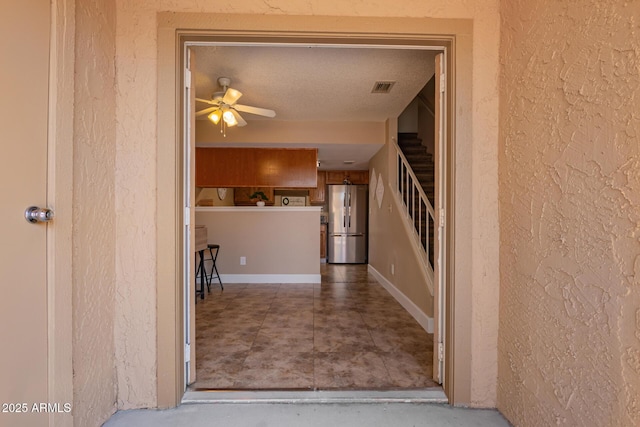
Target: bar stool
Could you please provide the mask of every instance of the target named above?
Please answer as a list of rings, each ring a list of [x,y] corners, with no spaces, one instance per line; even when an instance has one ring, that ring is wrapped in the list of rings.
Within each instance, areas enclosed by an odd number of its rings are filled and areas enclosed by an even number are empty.
[[[197,251],[199,258],[194,261],[196,262],[195,269],[195,277],[196,287],[195,291],[196,301],[199,294],[201,299],[204,299],[204,285],[206,282],[208,290],[210,287],[210,278],[206,271],[204,263],[205,260],[204,255],[204,249]],[[200,289],[198,289],[197,282],[198,278],[200,278]]]
[[[207,285],[209,293],[210,291],[210,286],[214,279],[218,279],[220,283],[221,289],[224,290],[222,282],[217,269],[216,262],[218,254],[220,249],[220,245],[216,244],[208,244],[209,253],[211,257],[205,260],[207,261],[211,260],[212,264],[210,272],[207,278]],[[212,252],[215,248],[215,254]],[[207,275],[206,270],[204,275]],[[215,276],[213,275],[215,271]]]

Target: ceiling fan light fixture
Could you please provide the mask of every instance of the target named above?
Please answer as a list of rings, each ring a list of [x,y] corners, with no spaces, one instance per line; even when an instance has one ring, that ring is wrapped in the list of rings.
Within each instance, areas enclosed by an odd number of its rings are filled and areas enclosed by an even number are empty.
[[[213,112],[208,115],[208,119],[212,121],[213,123],[217,125],[222,117],[222,112],[219,110],[214,110]]]
[[[228,126],[235,126],[239,123],[238,122],[233,114],[230,110],[228,110],[223,113],[223,119],[227,125]]]
[[[218,82],[223,90],[213,94],[210,100],[196,97],[196,101],[210,105],[210,106],[195,113],[196,118],[202,116],[206,115],[208,119],[216,125],[220,124],[220,131],[226,138],[226,127],[243,127],[247,125],[246,120],[237,112],[240,111],[272,118],[275,117],[275,111],[263,108],[237,104],[236,101],[242,96],[241,92],[230,87],[231,79],[224,77],[219,77]]]

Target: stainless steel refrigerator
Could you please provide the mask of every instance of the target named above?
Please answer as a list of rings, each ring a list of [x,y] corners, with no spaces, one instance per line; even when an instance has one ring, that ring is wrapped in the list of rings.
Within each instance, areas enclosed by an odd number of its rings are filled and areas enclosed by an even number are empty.
[[[368,192],[367,185],[328,185],[328,209],[329,213],[328,226],[328,263],[367,263],[367,230],[368,208]]]

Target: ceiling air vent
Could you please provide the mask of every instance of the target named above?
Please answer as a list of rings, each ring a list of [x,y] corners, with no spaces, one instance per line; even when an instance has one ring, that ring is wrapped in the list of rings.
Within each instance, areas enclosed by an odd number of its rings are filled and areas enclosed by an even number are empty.
[[[389,93],[391,89],[394,85],[397,82],[393,81],[378,81],[376,82],[375,82],[372,90],[371,93]]]

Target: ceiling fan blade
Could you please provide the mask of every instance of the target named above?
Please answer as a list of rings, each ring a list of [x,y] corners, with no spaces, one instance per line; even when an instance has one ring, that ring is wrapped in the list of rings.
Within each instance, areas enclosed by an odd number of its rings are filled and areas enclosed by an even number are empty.
[[[237,125],[238,127],[242,127],[247,125],[247,123],[240,115],[235,109],[231,108],[230,110],[238,123]]]
[[[242,95],[242,93],[232,88],[228,88],[226,91],[222,100],[222,102],[228,105],[233,105]]]
[[[217,102],[210,100],[203,99],[199,98],[195,98],[196,100],[197,101],[205,103],[212,105],[217,105]]]
[[[195,116],[198,117],[205,115],[210,113],[218,108],[217,104],[216,106],[210,107],[200,111],[196,112]]]
[[[268,109],[237,104],[233,107],[239,111],[257,115],[259,115],[272,118],[276,116],[275,111]]]

